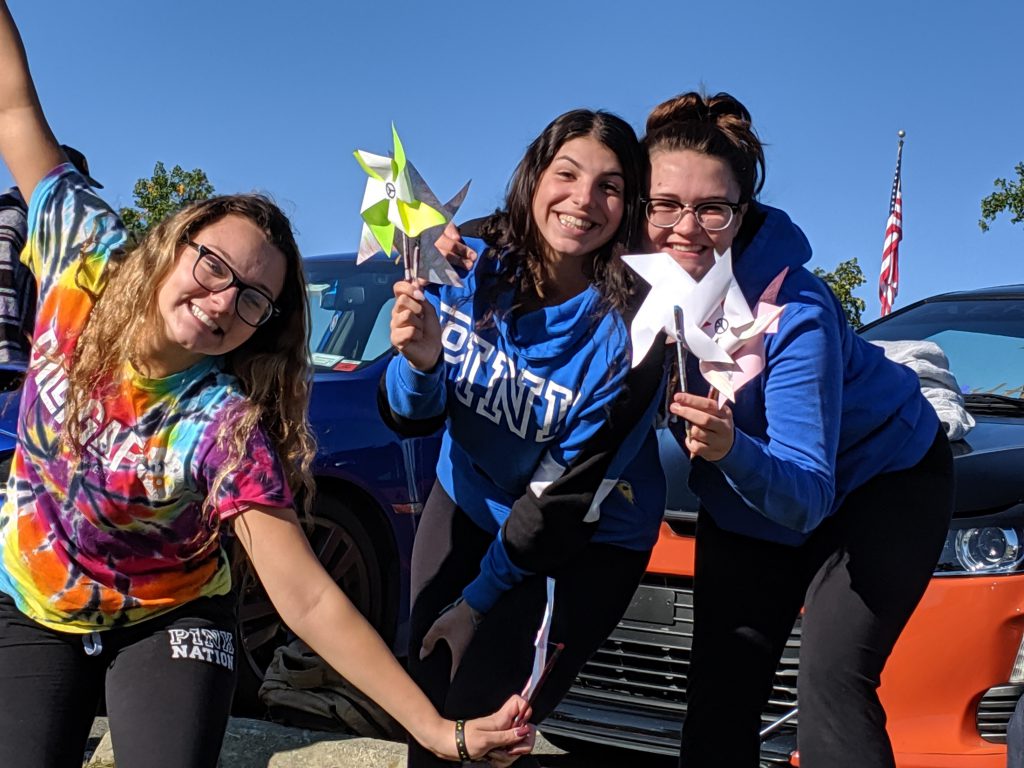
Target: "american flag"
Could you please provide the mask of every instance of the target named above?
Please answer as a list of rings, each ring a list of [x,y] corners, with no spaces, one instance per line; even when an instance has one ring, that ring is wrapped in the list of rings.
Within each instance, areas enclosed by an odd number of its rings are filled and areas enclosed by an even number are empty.
[[[890,202],[889,214],[886,227],[879,284],[879,295],[881,307],[881,316],[887,316],[891,311],[899,288],[899,245],[902,238],[902,210],[901,167],[903,143],[903,132],[900,131],[897,161]]]

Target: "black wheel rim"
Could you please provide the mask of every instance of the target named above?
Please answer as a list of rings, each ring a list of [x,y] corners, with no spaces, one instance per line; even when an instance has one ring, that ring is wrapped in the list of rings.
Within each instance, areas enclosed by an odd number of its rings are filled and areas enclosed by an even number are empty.
[[[375,609],[369,564],[365,554],[347,529],[331,519],[314,515],[312,531],[309,535],[310,543],[320,562],[331,577],[344,591],[363,615],[373,621]],[[276,648],[291,641],[295,637],[283,623],[250,566],[246,563],[241,576],[239,618],[239,629],[245,661],[255,676],[261,680]]]

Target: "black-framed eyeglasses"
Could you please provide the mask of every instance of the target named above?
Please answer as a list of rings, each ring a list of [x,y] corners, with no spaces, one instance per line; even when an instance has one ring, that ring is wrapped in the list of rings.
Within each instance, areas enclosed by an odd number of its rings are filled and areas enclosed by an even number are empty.
[[[674,200],[659,198],[644,199],[647,220],[655,227],[667,229],[675,226],[680,222],[687,211],[692,212],[698,224],[707,231],[720,231],[726,229],[732,222],[736,213],[741,209],[741,205],[724,202],[709,202],[692,205],[678,202]]]
[[[223,292],[233,287],[238,287],[235,302],[235,310],[239,318],[248,325],[258,327],[280,312],[272,298],[260,289],[243,282],[229,265],[220,257],[204,245],[185,239],[185,244],[197,251],[197,256],[192,272],[194,280],[203,288],[213,293]]]

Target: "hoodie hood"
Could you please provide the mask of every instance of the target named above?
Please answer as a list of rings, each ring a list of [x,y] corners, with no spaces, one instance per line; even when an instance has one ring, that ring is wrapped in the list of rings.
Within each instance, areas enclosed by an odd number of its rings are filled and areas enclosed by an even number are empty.
[[[523,356],[532,362],[541,362],[555,359],[567,353],[593,334],[600,312],[601,297],[593,287],[589,287],[583,292],[559,305],[545,307],[517,316],[507,312],[497,324],[501,332],[517,346]]]
[[[785,268],[792,270],[802,267],[810,261],[812,254],[810,244],[803,232],[784,211],[758,203],[752,202],[747,214],[753,218],[745,224],[733,245],[733,272],[749,305],[753,306],[772,280]],[[753,223],[753,236],[744,237],[747,223]]]
[[[512,290],[502,291],[496,298],[498,311],[492,317],[500,334],[513,343],[523,357],[534,363],[550,362],[570,353],[592,335],[604,316],[608,314],[604,309],[602,295],[591,285],[579,294],[558,305],[547,306],[522,314],[510,312],[514,296]],[[474,295],[474,301],[481,302],[487,300],[487,292],[477,293],[477,286],[486,284],[499,267],[501,255],[488,248],[482,240],[466,238],[465,242],[481,254],[467,278],[465,287],[459,292],[466,296]],[[487,309],[481,305],[478,309],[478,316],[482,316]]]

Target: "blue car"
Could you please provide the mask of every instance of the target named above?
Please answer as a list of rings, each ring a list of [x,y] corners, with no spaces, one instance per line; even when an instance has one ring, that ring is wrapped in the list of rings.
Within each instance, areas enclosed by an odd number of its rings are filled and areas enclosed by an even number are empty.
[[[0,480],[6,479],[16,440],[16,420],[19,401],[18,394],[24,374],[24,370],[20,365],[0,364]]]
[[[311,352],[316,374],[309,416],[320,447],[314,467],[317,490],[308,536],[321,562],[399,656],[406,654],[410,555],[419,512],[433,484],[441,435],[402,439],[384,425],[377,410],[379,382],[393,352],[390,342],[390,314],[394,301],[392,285],[402,277],[402,267],[380,255],[357,267],[354,254],[307,257],[304,263],[309,290],[311,311]],[[248,700],[250,687],[257,685],[276,648],[290,637],[253,575],[243,572],[240,622],[246,665],[241,671],[238,700]]]

